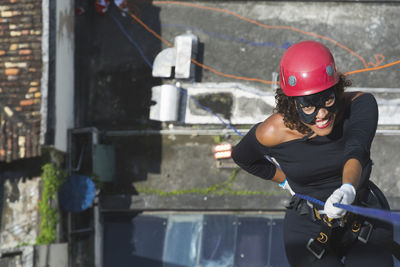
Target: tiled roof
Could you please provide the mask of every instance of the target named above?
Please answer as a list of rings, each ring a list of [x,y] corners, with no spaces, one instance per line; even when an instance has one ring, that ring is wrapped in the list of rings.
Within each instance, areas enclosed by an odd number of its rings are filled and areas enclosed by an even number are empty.
[[[0,161],[9,161],[36,156],[40,154],[39,137],[40,139],[41,101],[40,83],[42,75],[42,53],[41,49],[42,27],[42,5],[41,1],[28,0],[5,0],[0,5]]]

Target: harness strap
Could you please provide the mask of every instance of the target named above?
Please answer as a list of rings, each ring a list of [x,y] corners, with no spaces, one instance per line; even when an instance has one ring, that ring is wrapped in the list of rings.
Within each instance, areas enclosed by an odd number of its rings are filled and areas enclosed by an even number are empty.
[[[326,251],[324,247],[317,242],[316,241],[315,239],[311,238],[307,244],[307,248],[317,259],[321,259],[325,252]]]
[[[368,242],[373,229],[373,225],[367,221],[364,221],[364,222],[361,227],[359,232],[358,233],[358,240],[365,244]]]
[[[328,244],[332,240],[331,236],[332,230],[326,229],[324,225],[333,226],[331,220],[325,219],[324,221],[325,216],[322,216],[310,201],[296,196],[293,196],[287,209],[293,209],[302,215],[308,214],[309,218],[314,222],[319,221],[325,222],[321,225],[321,230],[317,237],[311,238],[306,245],[307,249],[312,253],[304,257],[304,261],[312,262],[313,260],[322,258],[323,256],[329,248]],[[373,225],[368,221],[366,221],[364,216],[360,216],[353,213],[347,213],[345,217],[341,220],[334,220],[333,223],[341,227],[340,239],[332,241],[342,243],[343,249],[352,243],[357,240],[365,244],[368,242],[373,230]],[[357,201],[363,206],[380,208],[385,210],[390,209],[386,199],[378,188],[373,183],[369,181],[368,187],[357,193]],[[394,240],[392,240],[391,247],[386,247],[396,259],[400,260],[400,244]],[[369,197],[368,194],[372,194],[372,201]],[[332,239],[336,239],[336,235],[334,235]],[[327,239],[327,242],[319,242]],[[343,252],[334,250],[337,252],[342,253]],[[374,201],[378,203],[370,203]]]
[[[333,232],[341,231],[340,239],[334,238],[335,242],[340,242],[345,246],[349,245],[358,239],[362,243],[367,244],[373,230],[373,225],[358,215],[348,214],[344,217],[340,219],[333,219],[329,218],[325,215],[321,215],[315,207],[308,201],[294,197],[287,208],[293,209],[301,215],[304,216],[308,216],[313,222],[318,221],[322,222],[319,234],[316,237],[310,238],[306,246],[313,256],[320,260],[329,249],[330,243],[332,240],[331,236]]]
[[[356,238],[351,235],[349,239],[347,226],[346,221],[347,218],[335,219],[328,218],[326,215],[322,216],[319,213],[317,209],[313,208],[311,211],[317,219],[321,221],[321,225],[319,234],[314,238],[310,238],[307,244],[307,248],[313,255],[319,259],[323,256],[326,251],[329,250],[332,239],[335,243],[340,242],[344,244],[352,243]],[[338,236],[332,237],[333,232],[343,232]]]
[[[323,223],[321,226],[320,232],[317,237],[313,238],[312,239],[311,237],[306,246],[307,248],[316,258],[321,259],[324,254],[329,247],[329,245],[333,228],[333,227],[332,223],[327,220],[328,223]]]
[[[356,221],[354,221],[352,225],[352,232],[355,233],[359,241],[364,243],[365,244],[367,243],[370,237],[373,230],[373,226],[370,222],[366,221],[365,220],[362,224]],[[396,259],[400,261],[400,244],[398,243],[394,240],[392,240],[391,246],[389,249],[391,253]]]
[[[400,261],[400,244],[393,240],[392,245],[392,255],[396,257],[396,259]]]

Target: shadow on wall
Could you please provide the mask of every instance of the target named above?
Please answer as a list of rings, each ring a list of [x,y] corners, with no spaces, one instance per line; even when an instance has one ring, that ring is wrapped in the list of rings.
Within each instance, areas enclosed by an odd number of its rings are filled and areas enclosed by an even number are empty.
[[[161,129],[160,123],[149,120],[149,113],[151,102],[151,88],[161,84],[161,79],[153,78],[151,65],[155,57],[161,50],[161,42],[142,27],[127,13],[123,13],[112,1],[106,13],[102,15],[96,12],[94,1],[83,2],[76,0],[76,6],[82,7],[86,12],[76,15],[75,22],[75,57],[76,127],[81,128],[91,126],[104,130]],[[161,156],[161,136],[139,137],[128,137],[116,136],[112,138],[104,138],[101,142],[105,144],[112,144],[116,149],[116,172],[112,191],[122,191],[128,193],[136,193],[132,185],[133,181],[146,180],[148,172],[159,173]],[[160,9],[152,5],[151,1],[128,1],[129,12],[148,24],[159,34],[161,30],[159,15]]]
[[[76,89],[78,108],[77,117],[78,127],[89,125],[109,129],[118,129],[135,128],[139,125],[148,123],[148,118],[152,87],[161,84],[161,80],[152,77],[152,70],[145,58],[150,64],[161,49],[160,41],[144,29],[127,14],[122,15],[120,10],[112,2],[108,10],[103,16],[96,12],[94,6],[88,6],[88,10],[80,16],[76,16]],[[141,4],[131,4],[130,12],[137,15],[140,19],[149,23],[156,32],[160,32],[159,9],[148,3]]]

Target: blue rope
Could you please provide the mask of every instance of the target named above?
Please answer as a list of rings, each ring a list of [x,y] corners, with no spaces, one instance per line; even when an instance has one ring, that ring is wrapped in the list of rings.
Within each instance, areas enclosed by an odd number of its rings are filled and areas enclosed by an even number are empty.
[[[400,214],[386,210],[362,207],[358,206],[341,204],[339,203],[335,203],[334,206],[345,210],[349,212],[350,212],[364,216],[377,219],[391,223],[398,225],[400,225]]]
[[[362,207],[350,205],[346,205],[338,203],[333,204],[333,205],[344,210],[367,217],[374,218],[391,223],[400,225],[400,214],[384,210],[369,208]],[[186,91],[181,88],[179,88],[181,92],[195,102],[199,107],[212,114],[222,123],[226,126],[232,129],[236,133],[243,138],[244,135],[237,130],[233,125],[228,122],[226,122],[217,114],[209,108],[203,105],[196,99],[192,96],[188,95]],[[135,47],[143,59],[150,68],[153,68],[153,66],[147,58],[144,53],[140,47],[129,35],[125,30],[119,21],[114,17],[110,15],[117,24],[121,30],[128,39]],[[324,208],[325,203],[324,202],[306,195],[296,194],[300,198],[307,200]],[[272,159],[267,155],[264,156],[273,163]],[[279,164],[277,167],[280,168]],[[227,38],[229,37],[223,36]]]
[[[226,122],[217,114],[211,109],[210,108],[203,105],[196,99],[192,96],[188,95],[186,91],[181,88],[179,88],[183,94],[190,98],[193,101],[201,108],[208,112],[212,114],[222,123],[227,127],[231,128],[235,133],[242,137],[244,136],[243,134],[236,129],[233,125],[228,122]]]
[[[182,94],[183,94],[188,97],[198,105],[199,107],[212,114],[223,124],[227,127],[232,129],[235,133],[242,137],[245,136],[237,130],[233,125],[228,122],[226,122],[217,114],[209,108],[203,105],[196,99],[192,96],[188,95],[186,91],[181,88],[179,88]],[[143,52],[140,47],[130,36],[127,32],[122,25],[114,16],[110,15],[112,18],[117,24],[121,30],[128,39],[135,47],[136,48],[143,59],[150,68],[153,69],[153,66]]]
[[[314,204],[316,204],[322,207],[324,207],[325,203],[325,202],[319,200],[306,195],[304,195],[296,193],[295,195],[302,199],[306,200]]]
[[[130,36],[122,25],[114,16],[110,14],[111,17],[116,23],[122,32],[127,38],[131,44],[133,44],[139,53],[142,58],[149,67],[153,69],[153,65],[152,64],[145,55],[143,51],[140,47],[137,42],[135,42],[131,36]]]
[[[347,211],[353,213],[361,215],[366,217],[378,219],[384,221],[398,225],[400,225],[400,215],[399,213],[391,212],[386,210],[370,208],[363,207],[351,205],[342,204],[338,203],[334,203],[333,206]],[[325,202],[319,200],[312,197],[296,193],[296,197],[297,196],[302,199],[306,200],[314,204],[316,204],[324,208]]]

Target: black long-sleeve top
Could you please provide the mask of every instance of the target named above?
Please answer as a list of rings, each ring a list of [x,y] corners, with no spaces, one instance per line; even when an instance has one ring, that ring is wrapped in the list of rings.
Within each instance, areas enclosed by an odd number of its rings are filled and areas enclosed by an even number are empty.
[[[371,171],[370,148],[376,131],[378,118],[378,107],[373,94],[365,93],[356,98],[345,106],[344,116],[334,127],[331,133],[326,136],[319,136],[312,138],[303,138],[293,140],[269,147],[260,144],[256,137],[255,132],[258,124],[254,125],[251,129],[233,149],[232,158],[241,168],[252,174],[265,179],[271,179],[275,174],[276,166],[266,159],[265,155],[272,157],[279,163],[280,167],[285,174],[291,188],[297,193],[308,195],[325,201],[334,190],[341,186],[343,167],[347,160],[354,157],[361,163],[363,170],[359,188],[364,186],[369,177]]]

